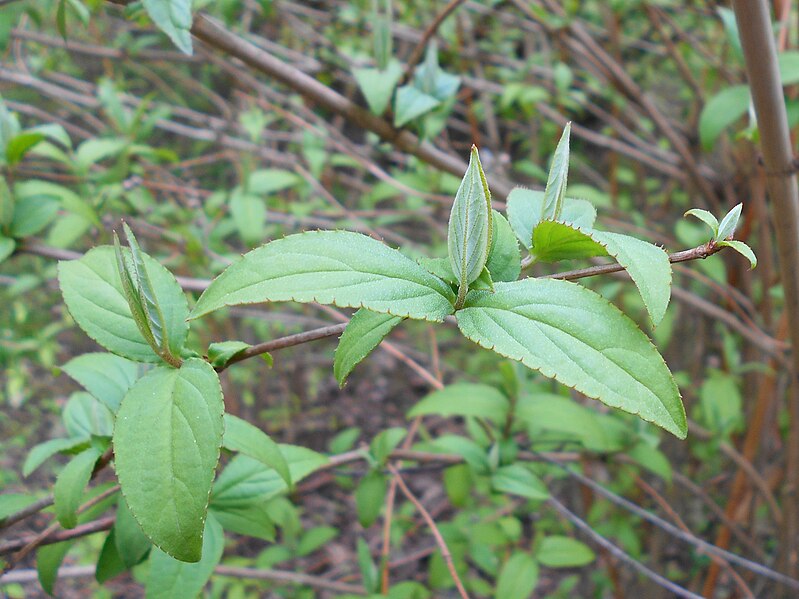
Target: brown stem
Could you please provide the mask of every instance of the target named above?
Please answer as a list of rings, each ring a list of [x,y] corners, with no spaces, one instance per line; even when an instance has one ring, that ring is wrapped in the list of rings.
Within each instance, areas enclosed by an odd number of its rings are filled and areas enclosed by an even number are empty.
[[[217,368],[217,371],[221,372],[231,365],[249,358],[270,352],[324,338],[341,334],[347,326],[347,323],[341,323],[295,334],[264,342],[250,347],[233,357],[223,366]]]
[[[393,465],[388,465],[388,469],[392,472],[399,488],[406,497],[416,508],[430,529],[435,539],[440,551],[462,599],[469,599],[468,594],[464,588],[453,562],[451,554],[446,543],[433,519],[429,513],[408,487],[397,470]]]
[[[403,82],[409,79],[414,67],[420,60],[427,44],[432,37],[446,18],[462,4],[465,0],[451,0],[436,16],[424,31],[421,38],[415,47],[406,64],[403,78]]]

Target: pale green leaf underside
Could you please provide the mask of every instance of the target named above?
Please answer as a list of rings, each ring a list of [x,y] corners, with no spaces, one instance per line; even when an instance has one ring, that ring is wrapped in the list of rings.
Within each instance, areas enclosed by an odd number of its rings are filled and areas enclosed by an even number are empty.
[[[80,384],[98,400],[105,404],[115,414],[125,394],[139,376],[142,366],[125,358],[110,353],[98,353],[83,354],[72,359],[62,367],[63,371]]]
[[[725,241],[719,241],[717,245],[724,247],[729,247],[733,249],[749,260],[751,269],[754,269],[757,265],[757,257],[749,246],[745,242],[734,240],[729,240]]]
[[[687,433],[686,416],[676,384],[662,358],[650,341],[631,320],[615,307],[595,293],[574,283],[556,280],[528,279],[516,282],[495,284],[495,293],[471,292],[467,298],[466,307],[457,313],[458,325],[464,335],[481,346],[518,361],[586,395],[655,423],[683,439]]]
[[[142,336],[130,311],[118,270],[114,248],[110,246],[101,246],[91,250],[78,260],[59,262],[58,273],[59,282],[64,300],[71,315],[86,334],[111,352],[136,361],[145,362],[160,362],[159,358]],[[153,258],[145,254],[143,260],[158,298],[174,346],[183,347],[189,329],[185,320],[188,314],[188,307],[186,298],[172,274]]]
[[[199,561],[208,500],[221,446],[223,430],[223,399],[218,377],[210,365],[199,359],[187,359],[179,369],[162,366],[152,370],[136,382],[122,401],[117,417],[114,435],[115,464],[122,491],[133,515],[154,544],[177,559],[184,561]]]
[[[366,99],[371,112],[377,115],[382,115],[388,106],[397,84],[402,77],[403,71],[402,66],[397,59],[392,59],[384,70],[373,68],[365,68],[353,69],[353,75],[362,93]]]
[[[469,165],[456,194],[451,211],[448,228],[448,242],[449,256],[452,270],[460,286],[465,287],[479,277],[486,263],[492,235],[490,197],[476,148],[472,149]]]
[[[181,51],[188,55],[192,55],[192,43],[190,31],[192,23],[192,0],[142,0],[142,4],[155,25],[164,32]]]
[[[376,312],[417,319],[439,321],[453,312],[454,293],[447,285],[401,253],[372,238],[357,233],[342,231],[315,231],[292,235],[269,243],[246,254],[217,277],[199,299],[190,318],[197,318],[225,306],[276,301],[314,302],[342,307],[363,307]]]
[[[534,231],[535,245],[533,249],[534,255],[542,261],[552,261],[583,258],[606,255],[613,257],[629,274],[638,289],[653,323],[657,325],[662,320],[670,299],[672,274],[668,254],[657,246],[636,238],[615,233],[580,229],[570,224],[551,221],[541,221]]]
[[[524,247],[529,249],[533,244],[533,231],[541,220],[544,192],[518,187],[512,190],[508,197],[507,204],[507,214],[509,223]],[[596,210],[592,204],[585,200],[566,197],[563,200],[562,210],[558,222],[570,223],[584,229],[589,229],[593,227],[596,216]]]
[[[732,235],[736,229],[742,210],[742,203],[739,203],[728,212],[722,219],[719,225],[716,235],[716,240],[720,241],[726,239]]]
[[[714,239],[717,238],[718,233],[719,223],[717,219],[713,214],[706,210],[695,208],[696,209],[691,209],[685,212],[684,216],[692,216],[702,221],[712,230]]]
[[[518,279],[521,269],[521,258],[516,237],[509,223],[499,212],[492,210],[492,221],[493,233],[491,239],[491,248],[485,265],[491,276],[492,281],[512,281]]]
[[[340,386],[344,385],[346,379],[355,367],[373,351],[390,332],[401,322],[403,318],[386,314],[381,314],[362,309],[359,309],[353,316],[341,336],[335,353],[334,366],[334,375]]]
[[[569,166],[569,145],[571,124],[567,123],[554,153],[544,193],[540,219],[559,219],[561,212],[566,189]]]

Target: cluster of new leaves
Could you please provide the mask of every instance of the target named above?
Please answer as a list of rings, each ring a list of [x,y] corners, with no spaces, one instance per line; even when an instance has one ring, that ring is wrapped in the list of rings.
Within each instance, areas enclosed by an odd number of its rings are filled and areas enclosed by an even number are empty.
[[[217,370],[249,346],[233,340],[210,345],[204,358],[186,346],[189,322],[226,306],[277,301],[313,302],[357,309],[340,339],[333,370],[340,383],[404,318],[440,322],[453,316],[462,334],[479,345],[543,373],[584,394],[653,422],[679,437],[686,436],[686,418],[676,384],[658,351],[633,321],[599,295],[575,283],[549,278],[519,278],[523,266],[518,239],[529,253],[525,263],[610,255],[630,273],[654,322],[660,321],[668,301],[671,274],[668,256],[661,249],[636,239],[593,229],[596,214],[590,203],[566,197],[569,128],[557,147],[545,192],[515,189],[508,201],[509,220],[491,208],[490,191],[475,147],[453,204],[448,231],[448,257],[416,261],[372,238],[347,231],[314,231],[287,236],[247,253],[212,282],[191,311],[174,275],[140,249],[131,231],[125,226],[126,245],[96,247],[80,259],[59,264],[59,280],[65,302],[77,325],[111,353],[82,356],[65,365],[65,370],[88,390],[69,401],[71,435],[35,448],[25,469],[29,472],[56,451],[75,454],[55,485],[56,511],[66,528],[78,523],[77,507],[97,461],[111,448],[121,491],[116,525],[104,549],[106,573],[136,564],[150,554],[152,589],[184,576],[206,581],[221,551],[221,529],[270,538],[274,531],[263,506],[263,498],[285,491],[325,460],[302,447],[278,446],[261,430],[225,412]],[[518,492],[525,472],[496,472],[495,488],[502,492]],[[737,219],[733,214],[716,229],[717,243],[727,243]],[[222,447],[239,454],[214,481]]]

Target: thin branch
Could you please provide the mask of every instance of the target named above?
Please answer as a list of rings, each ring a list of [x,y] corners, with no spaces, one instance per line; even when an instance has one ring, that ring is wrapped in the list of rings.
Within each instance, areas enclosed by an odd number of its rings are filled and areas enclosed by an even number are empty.
[[[427,524],[433,534],[442,556],[455,583],[459,593],[462,599],[470,599],[455,568],[450,551],[437,526],[429,513],[411,491],[408,487],[395,467],[389,464],[388,468],[393,474],[398,486],[409,501],[413,504]]]
[[[0,523],[0,530],[4,529],[41,511],[54,504],[54,497],[49,495],[10,515],[1,522]]]
[[[306,343],[312,341],[341,334],[349,323],[341,323],[295,334],[264,342],[250,347],[230,359],[224,366],[217,368],[220,372],[233,364],[255,356],[261,355],[269,352]]]
[[[115,521],[115,516],[108,516],[85,524],[79,525],[74,528],[51,533],[45,538],[38,542],[36,546],[48,545],[78,538],[93,534],[110,529],[113,525]],[[33,535],[19,538],[0,544],[0,555],[5,555],[18,551],[35,542],[41,536],[41,532],[39,535]]]
[[[769,579],[783,584],[793,589],[799,590],[799,581],[778,572],[762,564],[747,559],[718,547],[690,533],[685,532],[668,522],[611,491],[593,480],[568,467],[548,458],[543,458],[546,462],[555,464],[570,476],[610,501],[660,528],[669,534],[710,555],[719,557]]]
[[[451,0],[436,16],[427,27],[406,63],[403,79],[405,82],[409,79],[414,67],[420,60],[430,39],[431,39],[446,18],[462,4],[465,0]]]
[[[691,599],[703,599],[703,597],[673,583],[635,559],[603,536],[596,532],[590,525],[568,509],[554,497],[550,497],[547,502],[557,511],[597,544],[606,550],[617,559],[624,563],[676,596]]]

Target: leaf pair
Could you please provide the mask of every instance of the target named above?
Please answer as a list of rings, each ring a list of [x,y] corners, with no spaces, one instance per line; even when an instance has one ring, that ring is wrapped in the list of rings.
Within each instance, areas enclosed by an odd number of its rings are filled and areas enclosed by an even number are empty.
[[[721,222],[711,213],[702,209],[691,209],[686,212],[685,216],[691,215],[697,218],[707,225],[713,232],[711,243],[721,247],[730,247],[749,260],[752,269],[756,267],[757,263],[757,259],[754,253],[746,243],[732,239],[740,218],[742,210],[742,204],[740,203],[735,206],[722,218]]]

